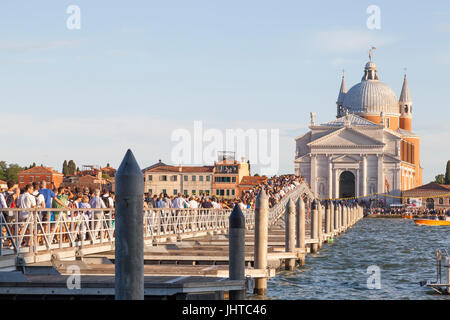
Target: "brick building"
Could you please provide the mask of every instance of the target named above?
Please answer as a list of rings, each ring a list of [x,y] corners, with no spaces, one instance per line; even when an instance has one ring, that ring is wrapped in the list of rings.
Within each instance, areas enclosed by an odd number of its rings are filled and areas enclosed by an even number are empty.
[[[18,172],[18,184],[19,188],[23,188],[26,185],[30,183],[43,181],[47,181],[48,184],[53,182],[58,188],[63,181],[63,174],[56,171],[49,167],[39,166]]]
[[[244,176],[241,181],[238,187],[237,197],[241,197],[243,193],[258,186],[267,182],[268,178],[265,176]]]
[[[221,198],[225,198],[229,199],[238,197],[238,187],[244,177],[250,176],[250,169],[249,164],[243,157],[240,162],[236,160],[234,152],[220,152],[218,161],[214,163],[214,179],[212,189],[213,187],[213,195]]]
[[[422,203],[421,209],[425,209],[425,208],[438,210],[445,209],[450,209],[450,185],[445,185],[433,182],[408,190],[402,192],[403,199],[403,203],[410,203],[417,199]]]
[[[144,187],[145,193],[156,194],[164,193],[170,196],[180,193],[188,195],[199,195],[203,194],[208,195],[212,195],[212,185],[214,166],[174,166],[166,165],[160,162],[143,170],[144,178]]]

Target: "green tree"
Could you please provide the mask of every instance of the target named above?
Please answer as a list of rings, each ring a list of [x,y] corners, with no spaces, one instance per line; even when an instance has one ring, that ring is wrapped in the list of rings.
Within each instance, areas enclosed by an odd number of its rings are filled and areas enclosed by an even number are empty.
[[[103,173],[102,176],[104,179],[110,179],[110,177],[107,173]]]
[[[4,161],[0,161],[0,180],[2,180],[6,181],[7,179],[7,169],[8,167],[6,162]]]
[[[435,176],[435,181],[433,182],[440,184],[445,184],[445,179],[444,174],[439,174]]]
[[[64,176],[68,175],[69,171],[67,162],[68,161],[64,160],[62,170],[62,172]]]
[[[107,163],[106,167],[110,167],[110,163]]]
[[[18,183],[18,172],[23,170],[25,169],[17,164],[9,164],[8,168],[6,171],[6,181],[11,180],[12,180],[16,183]]]
[[[447,162],[445,177],[445,182],[443,182],[447,185],[449,185],[450,183],[450,160],[448,161]]]
[[[68,170],[69,174],[74,175],[76,170],[76,166],[73,160],[70,160],[68,163]]]

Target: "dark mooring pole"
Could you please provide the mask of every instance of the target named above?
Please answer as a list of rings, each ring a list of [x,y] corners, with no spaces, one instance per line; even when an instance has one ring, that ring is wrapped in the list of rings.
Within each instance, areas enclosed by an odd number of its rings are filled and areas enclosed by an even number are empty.
[[[144,247],[143,236],[143,198],[144,184],[143,175],[135,158],[131,150],[128,150],[118,169],[115,178],[116,201],[115,218],[115,300],[144,300],[144,270],[143,251]]]
[[[240,205],[235,205],[229,217],[229,280],[245,280],[245,218],[239,206]],[[244,300],[245,296],[245,290],[234,290],[229,292],[229,300]]]

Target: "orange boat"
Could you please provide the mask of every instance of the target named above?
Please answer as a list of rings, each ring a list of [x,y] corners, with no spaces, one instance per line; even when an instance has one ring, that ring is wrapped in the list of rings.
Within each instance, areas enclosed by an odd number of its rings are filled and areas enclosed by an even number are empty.
[[[426,219],[414,219],[414,223],[418,225],[422,225],[439,226],[450,226],[450,222],[449,218],[446,218],[446,220],[442,220]]]

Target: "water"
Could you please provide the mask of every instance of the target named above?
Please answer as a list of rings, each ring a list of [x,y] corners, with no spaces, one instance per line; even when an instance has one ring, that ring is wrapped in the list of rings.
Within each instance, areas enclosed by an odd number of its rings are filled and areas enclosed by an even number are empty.
[[[332,244],[323,244],[322,249],[316,254],[307,255],[305,266],[299,268],[294,272],[282,272],[268,281],[268,299],[443,299],[450,300],[450,296],[440,295],[436,293],[430,288],[419,286],[420,281],[436,279],[436,262],[435,253],[436,249],[450,249],[450,226],[416,226],[412,220],[400,219],[379,219],[364,219],[358,223],[351,229],[337,237]],[[368,267],[373,265],[380,267],[381,289],[368,289],[367,280],[370,275],[366,273]]]

